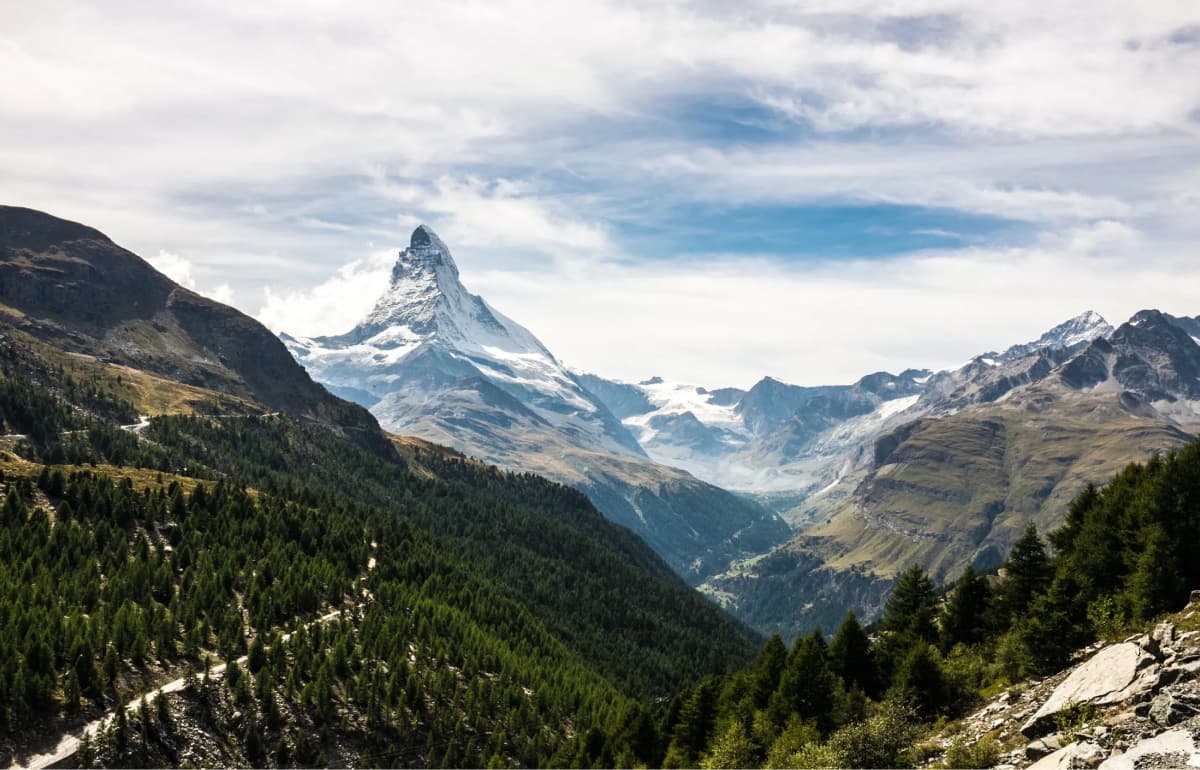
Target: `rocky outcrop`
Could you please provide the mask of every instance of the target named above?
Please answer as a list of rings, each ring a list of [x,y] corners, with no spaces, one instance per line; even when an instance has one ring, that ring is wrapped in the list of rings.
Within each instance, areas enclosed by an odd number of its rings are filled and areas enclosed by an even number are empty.
[[[1050,677],[1024,684],[1005,692],[954,726],[938,742],[943,749],[953,744],[994,739],[1006,750],[1000,768],[1048,770],[1079,768],[1114,770],[1177,767],[1200,767],[1200,591],[1195,591],[1187,608],[1147,633],[1116,643],[1096,644],[1077,653],[1075,666]]]
[[[1057,687],[1030,720],[1021,728],[1021,732],[1031,737],[1046,733],[1056,717],[1066,711],[1084,705],[1102,706],[1123,702],[1137,695],[1157,681],[1160,669],[1155,658],[1138,645],[1130,641],[1104,648],[1084,663],[1076,667],[1064,682]]]

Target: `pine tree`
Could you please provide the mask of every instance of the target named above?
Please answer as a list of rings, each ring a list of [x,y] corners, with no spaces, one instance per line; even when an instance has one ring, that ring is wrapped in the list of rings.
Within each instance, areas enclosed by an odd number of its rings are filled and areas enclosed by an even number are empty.
[[[697,687],[680,708],[678,720],[674,726],[672,737],[664,763],[664,767],[695,767],[706,745],[715,717],[716,686],[714,681],[706,680]]]
[[[714,741],[712,747],[699,764],[705,770],[718,770],[726,768],[746,768],[756,766],[756,747],[748,735],[745,727],[740,720],[735,719],[730,721],[727,727]]]
[[[1044,592],[1049,586],[1054,572],[1043,542],[1039,536],[1035,525],[1031,522],[1027,526],[1022,536],[1015,542],[1005,566],[1005,580],[1000,590],[1000,598],[1005,612],[1010,620],[1024,615],[1031,605],[1035,597]]]
[[[771,636],[763,647],[750,672],[752,696],[755,707],[760,709],[766,707],[772,693],[777,687],[788,658],[788,649],[777,632]]]
[[[264,767],[266,758],[266,750],[256,721],[251,715],[247,720],[247,725],[244,737],[245,755],[251,767]]]
[[[847,689],[856,687],[866,694],[873,696],[877,695],[879,687],[877,666],[871,654],[869,639],[853,613],[849,612],[829,644],[830,668],[843,682]]]
[[[772,721],[780,728],[786,725],[791,715],[796,714],[804,720],[813,720],[823,732],[832,728],[835,678],[829,668],[826,645],[820,632],[816,631],[808,636],[798,639],[789,657],[778,687],[771,700],[770,709]]]
[[[936,627],[935,622],[938,598],[934,584],[926,572],[919,565],[915,564],[900,575],[885,605],[885,611],[880,626],[881,630],[911,639],[930,643],[936,641]]]
[[[975,572],[969,565],[959,581],[944,608],[941,620],[941,648],[947,652],[957,644],[973,645],[981,643],[987,636],[986,619],[989,613],[991,593],[986,577]]]
[[[893,691],[901,698],[911,703],[920,715],[926,718],[932,718],[947,704],[948,698],[947,686],[936,651],[931,645],[915,645],[898,668],[893,685]]]
[[[1147,528],[1143,550],[1137,560],[1135,569],[1130,578],[1125,592],[1135,620],[1145,622],[1171,606],[1178,596],[1185,595],[1188,589],[1184,576],[1185,572],[1174,560],[1170,541],[1162,527],[1155,524]]]

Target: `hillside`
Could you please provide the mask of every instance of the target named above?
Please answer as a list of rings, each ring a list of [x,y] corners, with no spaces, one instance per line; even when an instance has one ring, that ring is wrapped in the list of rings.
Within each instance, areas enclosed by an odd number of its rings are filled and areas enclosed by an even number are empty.
[[[1194,766],[1200,759],[1200,591],[1200,567],[1193,556],[1200,543],[1200,441],[1157,459],[1124,467],[1102,487],[1089,487],[1066,504],[1061,526],[1042,537],[1033,525],[1024,529],[998,571],[987,574],[969,571],[952,584],[939,586],[917,565],[900,574],[878,622],[865,628],[849,613],[829,638],[819,630],[797,638],[790,648],[777,636],[770,638],[751,667],[703,682],[679,696],[666,757],[667,766],[742,767],[1137,768]]]
[[[6,242],[4,296],[10,309],[0,330],[0,466],[5,497],[0,566],[0,661],[0,746],[19,764],[106,713],[126,715],[122,705],[177,679],[179,685],[127,733],[119,716],[91,746],[106,764],[260,763],[264,745],[293,763],[456,764],[563,764],[624,755],[626,763],[653,761],[630,733],[646,725],[648,704],[699,678],[748,660],[757,639],[687,587],[637,536],[607,521],[580,493],[531,475],[514,474],[379,432],[364,411],[325,393],[255,323],[204,299],[186,299],[212,318],[232,319],[222,340],[190,331],[177,306],[183,291],[84,227],[63,225],[67,247],[49,246],[28,226]],[[240,342],[259,346],[268,366],[280,350],[288,361],[274,373],[293,382],[264,388]],[[81,304],[101,309],[85,318],[49,300],[53,276],[87,276],[65,283]],[[245,655],[248,674],[204,682],[203,669]],[[196,344],[218,357],[195,364],[152,352]],[[104,298],[134,291],[143,279],[156,288],[158,300]],[[106,284],[110,273],[120,276],[121,292]]]
[[[375,420],[365,410],[332,396],[297,366],[282,344],[265,327],[242,313],[176,285],[137,256],[120,247],[94,229],[29,209],[0,205],[0,311],[4,324],[24,331],[67,351],[159,374],[172,380],[255,401],[270,409],[327,425],[385,452]]]

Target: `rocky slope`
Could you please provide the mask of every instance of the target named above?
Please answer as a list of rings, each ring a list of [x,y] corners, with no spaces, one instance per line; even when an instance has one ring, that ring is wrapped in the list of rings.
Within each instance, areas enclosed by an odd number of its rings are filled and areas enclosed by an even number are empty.
[[[1077,653],[1078,664],[1053,676],[1007,690],[934,737],[925,766],[935,766],[950,747],[992,741],[1002,750],[1000,768],[1047,770],[1073,768],[1104,768],[1110,770],[1141,768],[1190,767],[1200,765],[1200,592],[1194,592],[1188,608],[1156,625],[1151,633],[1134,636],[1118,643],[1097,644]]]
[[[97,230],[29,209],[0,205],[0,327],[13,327],[68,351],[162,375],[177,381],[248,399],[296,417],[317,421],[387,452],[376,421],[365,409],[332,396],[295,363],[285,347],[261,324],[238,311],[180,287],[136,255],[118,246]]]
[[[630,431],[584,383],[565,369],[534,335],[465,289],[449,248],[427,227],[416,228],[407,248],[400,252],[388,286],[371,311],[355,328],[342,335],[304,339],[282,335],[290,350],[319,382],[369,407],[386,429],[443,443],[502,467],[538,473],[583,490],[608,517],[638,533],[687,578],[696,582],[725,568],[732,559],[760,553],[787,539],[790,528],[765,508],[671,467],[652,462]]]

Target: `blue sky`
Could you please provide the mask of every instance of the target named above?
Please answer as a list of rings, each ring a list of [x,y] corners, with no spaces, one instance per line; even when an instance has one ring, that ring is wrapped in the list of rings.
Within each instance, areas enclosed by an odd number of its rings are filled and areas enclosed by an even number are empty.
[[[0,101],[0,201],[36,207],[96,226],[182,281],[291,333],[341,332],[370,306],[397,250],[417,223],[430,223],[453,249],[467,286],[531,329],[568,364],[629,380],[657,374],[709,385],[748,385],[763,374],[805,384],[846,381],[871,370],[951,366],[978,352],[1032,337],[1064,318],[1093,307],[1116,322],[1146,305],[1192,316],[1200,312],[1200,56],[1200,5],[1182,0],[1129,3],[812,0],[808,2],[522,2],[172,3],[119,0],[102,4],[48,2],[11,8],[0,38],[6,97]]]

